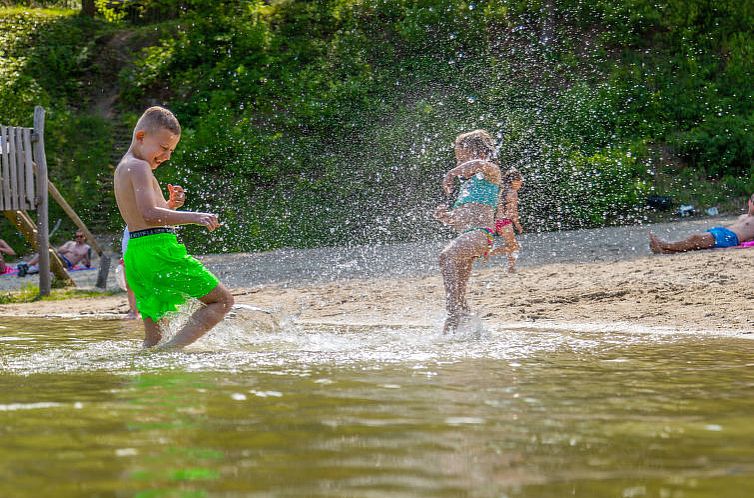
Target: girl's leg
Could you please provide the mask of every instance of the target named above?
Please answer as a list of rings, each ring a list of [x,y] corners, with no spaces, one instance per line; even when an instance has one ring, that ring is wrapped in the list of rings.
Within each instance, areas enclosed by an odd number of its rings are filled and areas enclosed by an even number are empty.
[[[474,259],[484,254],[488,248],[487,237],[480,230],[463,234],[451,242],[440,254],[440,265],[443,278],[446,296],[446,308],[449,315],[445,325],[445,332],[455,328],[463,315],[468,313],[468,306],[465,300],[466,290]]]
[[[503,254],[506,255],[508,262],[508,271],[512,273],[515,272],[515,264],[517,259],[517,255],[513,254],[519,251],[520,247],[515,236],[515,233],[512,226],[505,226],[500,233],[500,237],[504,240],[504,245],[494,248],[490,253],[491,256],[495,256]]]
[[[515,272],[515,264],[518,256],[513,254],[519,251],[520,247],[516,239],[514,230],[512,226],[506,226],[503,230],[502,237],[504,238],[506,245],[506,251],[508,263],[508,271],[511,273]]]

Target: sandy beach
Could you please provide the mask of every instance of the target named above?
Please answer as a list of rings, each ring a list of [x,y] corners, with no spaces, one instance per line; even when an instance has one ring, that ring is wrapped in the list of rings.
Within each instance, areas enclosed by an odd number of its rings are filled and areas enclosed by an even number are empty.
[[[499,327],[551,327],[617,330],[645,329],[684,332],[750,334],[754,329],[751,299],[754,295],[754,249],[707,250],[674,255],[653,255],[647,248],[647,232],[651,230],[671,240],[730,220],[707,218],[646,226],[633,226],[523,235],[519,272],[509,275],[501,258],[476,265],[469,287],[469,302],[484,322]],[[305,250],[285,250],[256,254],[206,255],[201,260],[233,290],[237,303],[275,309],[304,323],[390,326],[413,325],[439,328],[444,316],[444,295],[435,257],[445,242]],[[0,316],[25,317],[75,317],[124,318],[127,308],[125,293],[84,299],[0,305]],[[25,282],[37,283],[35,277],[21,279],[7,276],[0,279],[0,291],[18,288]],[[80,288],[92,287],[97,272],[79,272],[73,276]],[[111,270],[109,286],[115,288],[114,274]]]

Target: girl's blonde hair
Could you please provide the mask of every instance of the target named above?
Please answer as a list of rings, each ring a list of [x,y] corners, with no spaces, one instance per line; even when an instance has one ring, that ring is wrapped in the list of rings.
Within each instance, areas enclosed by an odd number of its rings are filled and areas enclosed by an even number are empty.
[[[481,129],[480,129],[458,135],[454,143],[456,148],[462,148],[489,160],[494,160],[496,153],[496,146],[494,140],[488,132]]]

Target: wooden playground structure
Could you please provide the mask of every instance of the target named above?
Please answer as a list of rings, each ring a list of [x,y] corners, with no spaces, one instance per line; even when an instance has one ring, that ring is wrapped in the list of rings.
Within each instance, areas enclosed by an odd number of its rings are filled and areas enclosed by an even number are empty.
[[[100,267],[96,287],[105,289],[110,263],[110,257],[106,255],[86,226],[49,179],[44,144],[44,130],[45,110],[40,106],[36,106],[34,112],[33,128],[29,128],[0,125],[0,210],[15,226],[39,255],[39,284],[40,296],[49,296],[52,285],[51,272],[62,286],[75,286],[62,261],[56,252],[50,247],[48,210],[49,196],[53,198],[74,223],[84,234],[90,246],[100,257]],[[36,224],[31,217],[28,211],[37,211]]]

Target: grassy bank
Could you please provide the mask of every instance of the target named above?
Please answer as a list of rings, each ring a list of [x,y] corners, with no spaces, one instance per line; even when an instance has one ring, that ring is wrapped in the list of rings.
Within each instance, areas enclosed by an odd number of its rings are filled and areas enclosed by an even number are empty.
[[[585,227],[636,221],[650,215],[645,206],[648,195],[671,195],[676,203],[715,206],[754,190],[752,81],[754,11],[744,2],[671,1],[660,3],[642,0],[598,1],[588,6],[575,0],[552,2],[426,0],[406,1],[369,0],[197,2],[148,1],[140,11],[107,11],[93,20],[65,10],[0,9],[0,45],[5,49],[0,86],[0,122],[29,124],[35,103],[49,108],[48,146],[53,178],[84,219],[100,230],[117,230],[120,225],[109,185],[112,166],[126,145],[128,130],[144,106],[161,102],[175,111],[186,129],[174,159],[157,173],[161,180],[184,184],[189,191],[188,208],[216,210],[228,225],[208,239],[200,229],[187,228],[184,235],[198,251],[232,251],[433,238],[444,234],[428,214],[442,200],[439,179],[452,162],[451,142],[458,132],[483,126],[501,138],[500,161],[523,170],[527,185],[521,193],[524,224],[530,230]]]

